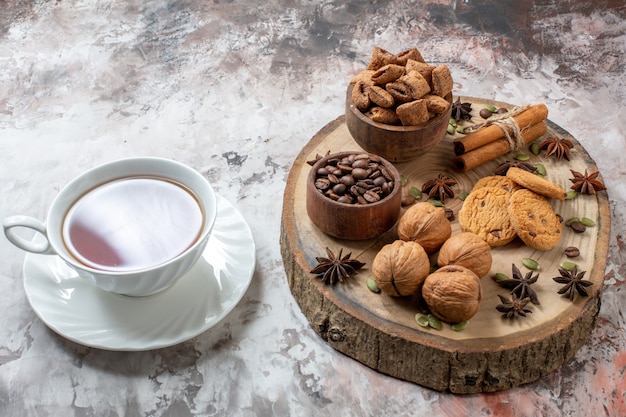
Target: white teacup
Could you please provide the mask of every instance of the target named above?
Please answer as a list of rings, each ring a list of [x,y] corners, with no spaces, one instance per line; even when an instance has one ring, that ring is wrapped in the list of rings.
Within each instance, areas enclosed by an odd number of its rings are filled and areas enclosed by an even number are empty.
[[[19,215],[6,218],[3,222],[4,234],[16,247],[38,254],[57,255],[81,276],[105,291],[132,296],[145,296],[157,293],[171,286],[197,262],[207,244],[217,213],[216,197],[210,184],[200,173],[181,163],[166,159],[153,157],[134,157],[106,163],[83,173],[63,188],[53,201],[47,215],[46,224],[35,218]],[[45,238],[28,240],[16,233],[19,228],[33,229]]]

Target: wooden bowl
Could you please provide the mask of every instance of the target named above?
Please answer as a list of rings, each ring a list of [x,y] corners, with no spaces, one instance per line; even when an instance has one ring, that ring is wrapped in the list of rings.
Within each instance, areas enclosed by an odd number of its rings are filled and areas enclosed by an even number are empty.
[[[306,192],[306,203],[307,213],[312,222],[324,233],[337,238],[351,240],[364,240],[378,237],[391,228],[399,218],[401,208],[402,188],[400,172],[388,161],[381,157],[381,163],[394,178],[393,188],[389,194],[377,202],[366,204],[350,204],[338,202],[325,195],[316,188],[315,183],[318,169],[324,167],[331,158],[343,158],[351,154],[359,154],[364,152],[342,152],[327,156],[317,161],[311,169],[307,177]]]
[[[425,154],[436,146],[445,136],[452,110],[451,105],[447,112],[430,119],[427,123],[419,126],[403,126],[389,125],[373,121],[359,110],[352,102],[352,90],[355,84],[349,84],[346,95],[345,119],[348,130],[356,142],[365,150],[371,153],[376,154],[394,163],[411,161]],[[451,104],[452,94],[445,97]]]

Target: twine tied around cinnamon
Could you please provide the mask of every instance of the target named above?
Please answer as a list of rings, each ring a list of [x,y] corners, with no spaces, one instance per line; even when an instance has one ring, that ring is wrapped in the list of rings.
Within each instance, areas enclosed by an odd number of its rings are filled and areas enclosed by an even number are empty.
[[[518,123],[514,118],[516,116],[523,112],[531,107],[530,103],[519,107],[515,107],[508,112],[490,118],[484,122],[472,125],[464,128],[462,133],[472,133],[491,125],[494,125],[501,129],[504,134],[504,136],[508,142],[511,150],[517,150],[522,148],[525,144],[525,142],[522,138],[522,131]]]

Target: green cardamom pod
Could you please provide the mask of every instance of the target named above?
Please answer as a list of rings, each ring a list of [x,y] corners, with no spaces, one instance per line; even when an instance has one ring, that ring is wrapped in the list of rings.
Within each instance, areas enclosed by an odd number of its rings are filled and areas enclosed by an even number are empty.
[[[422,197],[422,194],[420,190],[416,187],[411,187],[409,191],[409,194],[416,199],[418,199]]]
[[[415,320],[417,323],[419,325],[423,327],[428,327],[429,326],[429,322],[428,317],[427,315],[421,313],[417,313],[415,316]]]
[[[427,317],[428,323],[429,326],[437,330],[441,330],[443,326],[441,321],[438,318],[431,314],[430,313]]]
[[[493,277],[493,278],[496,282],[505,281],[509,279],[509,278],[506,274],[498,272]]]
[[[576,263],[567,261],[565,261],[560,264],[560,266],[561,268],[567,270],[567,271],[571,271],[572,270],[578,266]]]
[[[540,148],[538,143],[537,142],[533,142],[529,147],[530,151],[535,155],[538,155],[540,152]]]
[[[533,165],[537,169],[536,173],[542,176],[545,176],[547,172],[545,167],[543,164],[537,163]]]
[[[380,290],[375,280],[371,278],[369,278],[366,280],[366,284],[369,290],[375,293],[379,293],[380,291]]]
[[[577,196],[577,192],[574,190],[568,190],[566,194],[565,200],[570,200],[576,197]]]
[[[493,113],[495,113],[499,110],[494,106],[489,104],[485,104],[484,107],[486,109]]]
[[[529,269],[534,270],[536,270],[540,268],[539,264],[536,260],[529,258],[522,258],[521,262],[522,262],[523,265]]]
[[[592,227],[596,225],[596,222],[589,218],[583,217],[579,219],[581,223],[588,227]]]
[[[455,323],[451,325],[452,330],[456,331],[460,331],[464,330],[467,326],[469,322],[467,321],[462,321],[464,322]]]

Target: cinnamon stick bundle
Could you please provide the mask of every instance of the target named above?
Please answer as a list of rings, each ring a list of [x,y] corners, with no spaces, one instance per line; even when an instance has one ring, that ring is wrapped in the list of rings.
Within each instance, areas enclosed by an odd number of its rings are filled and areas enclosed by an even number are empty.
[[[467,134],[467,135],[454,141],[454,151],[456,155],[461,155],[485,145],[498,140],[504,137],[504,133],[500,127],[492,124],[485,127],[475,132]],[[520,113],[512,117],[519,127],[522,132],[532,126],[544,121],[548,115],[548,110],[545,104],[537,104],[532,106]]]
[[[511,151],[509,141],[501,136],[499,139],[490,142],[454,158],[454,164],[455,168],[463,172],[469,171],[489,161],[506,154]],[[542,136],[547,132],[547,125],[542,121],[526,128],[521,131],[521,138],[524,143],[529,143]]]

